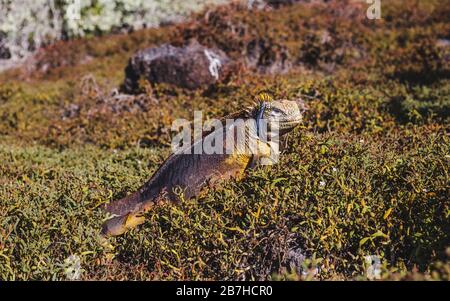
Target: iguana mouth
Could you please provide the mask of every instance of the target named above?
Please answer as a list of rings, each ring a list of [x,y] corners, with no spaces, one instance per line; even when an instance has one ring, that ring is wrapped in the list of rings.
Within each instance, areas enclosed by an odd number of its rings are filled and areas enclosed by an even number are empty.
[[[279,123],[282,128],[291,126],[295,126],[302,122],[302,118],[300,117],[298,117],[294,119],[290,119],[280,120]]]
[[[290,126],[295,126],[302,122],[302,118],[295,118],[297,119],[293,119],[282,123],[283,125]]]
[[[280,134],[282,135],[293,129],[298,125],[300,124],[302,120],[301,118],[297,118],[292,120],[280,122],[280,126],[279,131],[280,129]]]

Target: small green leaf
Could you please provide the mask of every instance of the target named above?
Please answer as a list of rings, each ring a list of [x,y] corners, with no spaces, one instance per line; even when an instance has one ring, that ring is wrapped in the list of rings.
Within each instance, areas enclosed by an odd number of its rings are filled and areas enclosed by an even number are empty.
[[[366,237],[362,239],[361,239],[359,243],[359,247],[362,247],[370,238],[371,237]]]

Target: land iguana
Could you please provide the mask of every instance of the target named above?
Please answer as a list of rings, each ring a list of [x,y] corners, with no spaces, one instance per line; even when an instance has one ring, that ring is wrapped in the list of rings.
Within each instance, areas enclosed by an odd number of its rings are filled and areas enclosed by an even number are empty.
[[[267,94],[263,93],[257,96],[255,105],[221,119],[224,149],[226,145],[226,131],[245,131],[244,135],[248,138],[253,138],[256,143],[256,152],[249,152],[242,149],[242,143],[234,143],[232,153],[228,152],[208,154],[204,153],[197,154],[193,151],[187,154],[182,149],[173,153],[167,159],[144,185],[135,192],[119,200],[106,205],[105,210],[114,216],[105,222],[102,229],[102,236],[113,236],[120,235],[132,228],[144,222],[144,214],[155,205],[165,201],[174,202],[179,201],[179,196],[175,191],[181,188],[185,199],[190,199],[198,195],[204,187],[212,187],[222,181],[232,178],[241,179],[246,169],[254,167],[259,159],[271,157],[272,151],[270,142],[260,139],[260,121],[276,122],[279,136],[286,134],[301,123],[305,106],[301,100],[274,100]],[[225,119],[255,120],[256,126],[243,128],[225,125]],[[190,146],[192,151],[196,144],[212,138],[218,133],[217,129],[204,135],[198,139]],[[248,147],[248,143],[246,138],[244,147]]]

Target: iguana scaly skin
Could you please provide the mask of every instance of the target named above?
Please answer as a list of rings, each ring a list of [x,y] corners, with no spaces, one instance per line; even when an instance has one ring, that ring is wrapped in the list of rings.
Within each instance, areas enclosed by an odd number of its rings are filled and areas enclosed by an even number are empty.
[[[182,189],[185,200],[197,196],[204,187],[213,186],[219,182],[232,178],[241,178],[247,168],[253,167],[255,162],[261,158],[271,156],[271,145],[267,142],[260,140],[258,133],[258,127],[254,130],[227,127],[224,123],[222,118],[224,146],[226,146],[225,135],[226,131],[232,130],[237,131],[244,129],[246,137],[254,137],[257,147],[257,152],[249,153],[242,150],[242,144],[234,143],[233,153],[215,154],[194,154],[193,150],[190,154],[185,154],[180,151],[174,153],[164,162],[147,183],[142,186],[139,190],[124,198],[106,205],[106,211],[116,216],[104,222],[102,233],[105,236],[122,234],[128,230],[144,222],[143,214],[155,205],[165,201],[176,202],[180,199],[174,191]],[[257,124],[263,118],[266,122],[278,121],[279,135],[283,135],[291,130],[301,122],[304,105],[300,100],[273,100],[266,94],[261,94],[256,98],[257,102],[254,106],[226,117],[228,119],[255,119]],[[202,143],[207,139],[213,139],[218,132],[215,130],[196,140],[190,148],[194,149],[196,143]]]

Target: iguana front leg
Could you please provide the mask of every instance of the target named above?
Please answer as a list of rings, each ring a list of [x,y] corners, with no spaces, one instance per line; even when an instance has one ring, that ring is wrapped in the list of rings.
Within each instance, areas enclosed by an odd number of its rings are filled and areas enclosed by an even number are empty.
[[[252,159],[248,167],[248,168],[252,169],[260,165],[261,160],[264,159],[268,159],[271,157],[272,153],[272,148],[269,142],[265,142],[258,138],[257,140],[256,138],[256,153],[254,154]]]

